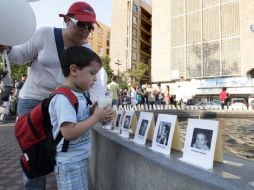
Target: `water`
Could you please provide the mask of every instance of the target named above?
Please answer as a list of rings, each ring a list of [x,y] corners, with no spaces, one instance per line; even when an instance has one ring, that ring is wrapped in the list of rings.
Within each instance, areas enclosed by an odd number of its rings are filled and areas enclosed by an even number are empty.
[[[219,124],[221,131],[223,143],[223,147],[224,153],[232,154],[238,157],[254,161],[254,120],[252,119],[231,119],[226,118],[222,119],[215,119],[219,121]],[[184,139],[185,137],[187,124],[187,120],[184,120],[179,122],[179,126],[182,138]]]

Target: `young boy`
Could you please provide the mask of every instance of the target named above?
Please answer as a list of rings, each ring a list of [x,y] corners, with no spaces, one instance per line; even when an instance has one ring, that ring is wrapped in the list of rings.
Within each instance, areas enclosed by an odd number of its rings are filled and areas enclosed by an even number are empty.
[[[200,132],[198,134],[197,132],[196,139],[196,140],[194,144],[193,143],[193,147],[198,149],[205,150],[210,150],[208,146],[207,145],[207,138],[205,134]]]
[[[100,109],[96,108],[91,116],[90,115],[86,100],[83,94],[84,90],[89,90],[93,85],[96,80],[96,73],[100,70],[102,63],[98,55],[89,49],[81,46],[75,46],[67,49],[63,54],[61,61],[61,66],[63,74],[65,78],[64,87],[71,89],[78,99],[78,111],[76,112],[73,106],[68,99],[68,98],[60,94],[54,96],[51,101],[49,107],[49,111],[51,122],[53,126],[53,134],[55,139],[60,130],[64,139],[70,142],[69,144],[67,152],[61,152],[63,145],[63,138],[61,141],[56,148],[56,159],[55,172],[58,189],[64,190],[67,189],[79,189],[86,190],[88,189],[86,173],[87,165],[87,160],[90,155],[91,150],[90,129],[92,127],[97,123],[103,121],[111,121],[113,118],[113,111],[111,107]]]

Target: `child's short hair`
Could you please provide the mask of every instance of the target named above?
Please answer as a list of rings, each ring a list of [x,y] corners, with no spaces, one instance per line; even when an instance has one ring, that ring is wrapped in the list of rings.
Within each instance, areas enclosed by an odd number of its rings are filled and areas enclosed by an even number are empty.
[[[8,101],[9,99],[9,97],[5,96],[4,96],[0,99],[3,101]]]
[[[75,65],[81,70],[82,69],[85,67],[89,66],[92,61],[94,61],[100,64],[100,66],[102,66],[102,62],[100,58],[96,53],[89,49],[85,47],[81,46],[72,46],[74,47],[67,48],[64,52],[61,58],[61,66],[63,74],[66,77],[68,77],[70,73],[70,65],[74,64]]]

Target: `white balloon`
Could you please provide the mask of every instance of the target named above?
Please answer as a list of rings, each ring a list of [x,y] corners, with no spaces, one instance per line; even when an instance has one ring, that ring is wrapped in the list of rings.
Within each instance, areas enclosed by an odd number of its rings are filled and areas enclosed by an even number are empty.
[[[36,18],[34,13],[28,2],[24,0],[1,0],[0,13],[0,44],[3,45],[11,46],[21,44],[25,42],[31,38],[34,33],[36,29]]]

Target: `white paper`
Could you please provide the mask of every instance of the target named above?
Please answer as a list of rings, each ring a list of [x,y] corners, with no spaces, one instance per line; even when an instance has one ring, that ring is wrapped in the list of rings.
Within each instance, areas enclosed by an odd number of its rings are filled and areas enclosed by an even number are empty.
[[[183,152],[183,157],[180,159],[183,161],[200,167],[205,169],[209,169],[213,168],[213,164],[216,144],[218,131],[218,121],[208,120],[189,119],[188,121],[188,125],[186,134],[184,147]]]
[[[138,121],[134,138],[134,142],[141,145],[145,145],[147,136],[150,128],[153,117],[153,113],[149,112],[140,112],[139,120]]]
[[[157,120],[155,129],[153,137],[152,146],[152,150],[159,152],[166,155],[170,155],[172,143],[174,132],[176,125],[177,116],[173,115],[161,114],[159,114]]]
[[[125,115],[122,122],[121,132],[121,136],[125,138],[129,138],[130,128],[131,125],[134,112],[135,111],[126,111]]]

